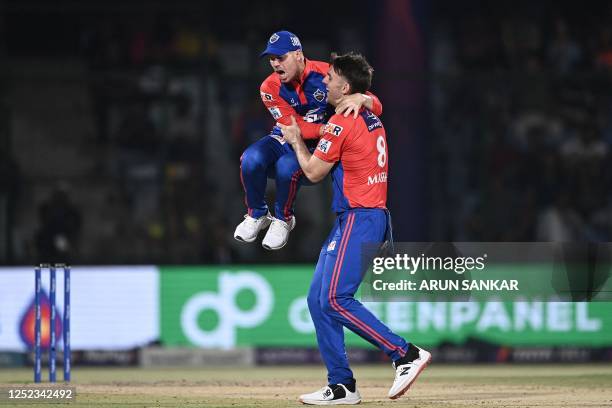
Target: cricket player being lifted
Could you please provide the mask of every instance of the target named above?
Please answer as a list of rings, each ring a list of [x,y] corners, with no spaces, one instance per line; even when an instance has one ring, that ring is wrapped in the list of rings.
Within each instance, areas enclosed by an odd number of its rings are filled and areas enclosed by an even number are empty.
[[[390,330],[354,297],[362,279],[367,262],[362,263],[361,250],[364,243],[383,245],[384,241],[391,238],[390,214],[386,207],[388,167],[388,154],[385,129],[379,118],[369,110],[361,109],[357,118],[335,115],[330,118],[315,151],[312,155],[301,138],[302,131],[294,118],[291,125],[279,125],[284,138],[293,147],[305,176],[315,184],[331,172],[334,191],[332,209],[337,215],[335,225],[322,247],[310,287],[307,300],[321,354],[328,371],[328,385],[317,391],[299,397],[301,403],[319,405],[358,404],[361,400],[346,354],[343,327],[346,327],[383,351],[392,359],[395,370],[395,379],[388,393],[389,398],[395,399],[404,394],[431,360],[430,353],[408,342]],[[334,58],[323,82],[327,89],[328,102],[335,107],[346,95],[366,92],[370,87],[373,70],[362,55],[348,54]]]
[[[270,250],[280,249],[287,243],[290,231],[295,227],[294,203],[300,186],[304,184],[310,184],[300,168],[292,148],[283,138],[279,127],[275,125],[270,133],[248,147],[241,156],[241,180],[245,194],[247,213],[235,230],[234,236],[238,241],[251,242],[255,241],[260,231],[269,228],[262,242],[263,247]],[[291,116],[295,116],[303,137],[313,150],[322,134],[324,123],[334,112],[334,108],[328,105],[326,89],[323,80],[329,67],[329,63],[305,59],[301,44],[297,36],[287,31],[278,31],[271,36],[261,56],[267,56],[273,72],[263,82],[260,88],[261,97],[264,104],[278,124],[289,125]],[[382,106],[379,100],[372,94],[355,93],[344,97],[336,106],[335,113],[356,114],[363,105],[378,115],[382,114]],[[274,207],[274,217],[270,214],[265,197],[267,178],[276,178],[276,199]]]

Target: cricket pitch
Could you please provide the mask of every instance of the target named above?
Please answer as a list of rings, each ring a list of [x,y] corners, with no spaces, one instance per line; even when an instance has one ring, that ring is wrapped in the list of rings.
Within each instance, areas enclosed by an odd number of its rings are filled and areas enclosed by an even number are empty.
[[[362,398],[362,406],[451,408],[486,407],[597,407],[612,406],[612,365],[483,365],[453,366],[431,364],[411,388],[401,399],[392,402],[386,396],[394,374],[391,366],[381,365],[355,366],[354,371]],[[303,406],[296,400],[300,394],[314,391],[326,383],[324,367],[310,366],[294,367],[265,367],[243,368],[211,367],[200,368],[74,368],[72,386],[76,387],[76,401],[69,404],[54,404],[50,406],[90,407],[224,407],[231,408],[256,407],[269,408]],[[0,386],[4,388],[31,385],[33,371],[25,369],[3,369],[0,373]],[[5,400],[0,402],[1,406],[13,406]],[[49,406],[30,402],[26,406]],[[13,404],[23,408],[24,403]]]

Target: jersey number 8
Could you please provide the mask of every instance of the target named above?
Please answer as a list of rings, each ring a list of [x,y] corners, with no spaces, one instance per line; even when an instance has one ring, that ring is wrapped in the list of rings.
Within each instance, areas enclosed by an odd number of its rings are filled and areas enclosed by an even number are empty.
[[[386,162],[386,156],[387,154],[386,149],[386,145],[384,137],[380,135],[377,140],[376,144],[378,152],[379,152],[378,157],[378,165],[383,168]]]

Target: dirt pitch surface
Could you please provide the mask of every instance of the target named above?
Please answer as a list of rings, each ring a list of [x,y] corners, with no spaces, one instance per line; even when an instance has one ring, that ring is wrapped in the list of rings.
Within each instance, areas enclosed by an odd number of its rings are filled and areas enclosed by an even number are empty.
[[[612,365],[570,365],[520,366],[512,365],[450,366],[434,364],[428,367],[406,395],[395,401],[387,399],[386,394],[393,377],[391,366],[355,366],[354,370],[363,400],[361,407],[445,407],[612,407]],[[0,401],[0,407],[8,406],[29,407],[37,406],[100,407],[226,407],[230,408],[257,407],[302,407],[297,400],[298,395],[316,390],[325,384],[325,373],[322,367],[304,366],[305,367],[219,368],[188,369],[182,368],[151,369],[129,368],[77,368],[72,372],[77,394],[76,402],[69,404],[28,403],[12,404],[5,399]],[[31,386],[32,371],[4,369],[0,371],[0,388]]]

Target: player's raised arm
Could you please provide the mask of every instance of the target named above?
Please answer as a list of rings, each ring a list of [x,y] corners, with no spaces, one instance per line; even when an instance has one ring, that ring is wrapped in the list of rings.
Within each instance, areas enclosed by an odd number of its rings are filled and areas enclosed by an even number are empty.
[[[357,117],[361,108],[364,107],[379,117],[382,113],[382,104],[376,95],[369,92],[369,91],[364,94],[360,93],[345,95],[338,103],[335,109],[335,113],[344,115],[344,117],[348,117],[352,113],[354,118],[358,118]]]

